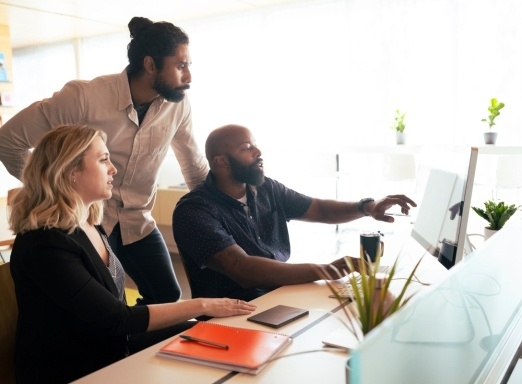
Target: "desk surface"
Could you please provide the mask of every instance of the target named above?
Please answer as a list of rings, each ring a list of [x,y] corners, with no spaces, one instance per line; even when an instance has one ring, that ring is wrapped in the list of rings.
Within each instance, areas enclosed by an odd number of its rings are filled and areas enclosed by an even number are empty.
[[[165,341],[151,347],[79,380],[78,383],[161,383],[170,383],[174,382],[187,383],[241,382],[245,381],[262,382],[282,382],[281,374],[291,375],[292,379],[284,382],[306,382],[306,378],[310,379],[310,372],[303,372],[302,363],[311,368],[320,362],[322,369],[315,373],[328,383],[340,382],[343,374],[343,362],[346,358],[346,353],[313,353],[280,359],[273,362],[256,376],[244,374],[234,374],[227,371],[155,356],[160,346],[169,342]],[[328,289],[324,283],[311,283],[302,285],[283,287],[253,301],[258,307],[256,313],[278,304],[295,306],[309,309],[309,316],[302,318],[279,329],[278,332],[289,334],[295,338],[292,343],[281,355],[322,348],[320,329],[326,325],[326,329],[337,326],[339,321],[328,317],[327,312],[336,309],[339,305],[335,299],[328,298]],[[245,315],[229,318],[212,320],[218,323],[254,329],[269,330],[269,328],[247,321]],[[274,374],[279,380],[273,380]]]
[[[253,301],[257,306],[256,313],[280,304],[309,309],[309,315],[279,329],[278,331],[293,336],[293,342],[281,355],[283,357],[272,362],[258,375],[239,374],[222,370],[155,356],[160,346],[166,344],[168,340],[151,347],[81,379],[76,383],[122,383],[126,384],[139,383],[170,383],[174,382],[207,383],[263,383],[291,382],[314,383],[320,382],[329,383],[344,383],[345,377],[344,366],[348,353],[324,347],[322,341],[324,336],[341,326],[340,321],[344,316],[338,301],[328,297],[330,292],[324,281],[306,284],[282,287]],[[438,282],[446,276],[447,272],[434,258],[424,257],[417,274],[421,280],[432,283]],[[239,316],[211,320],[215,322],[239,327],[268,330],[268,328],[246,320],[247,316]],[[398,273],[410,271],[407,266],[412,265],[422,253],[419,249],[401,254],[401,267]],[[395,289],[400,290],[402,282],[396,283]]]

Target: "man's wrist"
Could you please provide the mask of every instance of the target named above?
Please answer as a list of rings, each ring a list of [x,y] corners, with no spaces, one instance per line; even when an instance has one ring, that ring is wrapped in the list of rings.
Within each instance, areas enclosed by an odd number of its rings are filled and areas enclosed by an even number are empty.
[[[369,216],[369,212],[368,214],[365,210],[365,205],[368,203],[376,201],[372,198],[364,198],[360,200],[357,206],[358,211],[363,215],[365,216]]]

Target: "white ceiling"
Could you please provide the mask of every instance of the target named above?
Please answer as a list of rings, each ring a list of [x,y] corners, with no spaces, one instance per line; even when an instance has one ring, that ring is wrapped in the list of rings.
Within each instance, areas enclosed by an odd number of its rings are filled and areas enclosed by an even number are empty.
[[[284,3],[295,2],[304,0],[10,0],[0,2],[0,24],[10,25],[11,44],[13,48],[31,46],[69,39],[81,36],[90,36],[127,30],[127,25],[131,18],[135,16],[147,17],[153,21],[169,21],[177,25],[182,26],[180,22],[188,20],[262,8]]]

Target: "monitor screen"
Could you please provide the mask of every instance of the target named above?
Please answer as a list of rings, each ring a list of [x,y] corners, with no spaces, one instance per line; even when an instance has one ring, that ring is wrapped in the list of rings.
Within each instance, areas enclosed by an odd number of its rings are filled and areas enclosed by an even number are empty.
[[[467,254],[472,251],[466,235],[472,189],[474,180],[478,150],[471,147],[471,153],[462,172],[456,172],[443,169],[431,168],[424,189],[423,195],[412,230],[412,237],[429,252],[434,256],[448,269],[461,260]]]

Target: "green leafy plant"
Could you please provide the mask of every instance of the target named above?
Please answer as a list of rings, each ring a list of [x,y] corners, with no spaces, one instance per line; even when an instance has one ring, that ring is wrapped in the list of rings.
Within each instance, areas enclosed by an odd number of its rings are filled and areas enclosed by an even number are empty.
[[[348,322],[345,324],[351,333],[360,341],[362,336],[364,336],[401,308],[411,299],[412,295],[406,297],[407,289],[413,280],[416,271],[422,259],[417,262],[409,275],[405,280],[404,285],[398,296],[394,296],[389,289],[397,269],[397,259],[393,264],[387,274],[378,271],[382,253],[377,255],[375,264],[365,263],[360,263],[360,279],[357,279],[357,273],[354,264],[351,258],[345,257],[346,262],[348,269],[351,273],[348,277],[348,282],[352,287],[354,295],[355,306],[348,305],[343,306],[343,310]],[[325,271],[322,272],[326,276],[325,281],[332,292],[336,297],[340,304],[346,303],[347,299],[338,295],[336,287],[332,281],[336,277],[330,275]]]
[[[506,105],[502,102],[498,102],[497,98],[493,98],[490,100],[490,104],[488,108],[489,113],[490,113],[487,118],[482,119],[481,121],[486,122],[489,126],[490,131],[495,124],[496,126],[495,119],[498,115],[499,116],[501,108],[502,109]]]
[[[485,209],[477,207],[471,207],[477,214],[488,222],[490,229],[494,230],[498,230],[502,228],[507,221],[520,207],[515,206],[515,204],[507,205],[502,201],[496,202],[492,200],[487,200],[489,201],[484,202]]]
[[[405,123],[404,123],[406,112],[402,113],[399,109],[396,109],[395,114],[394,121],[391,127],[393,129],[397,132],[399,132],[403,133],[405,129]]]

